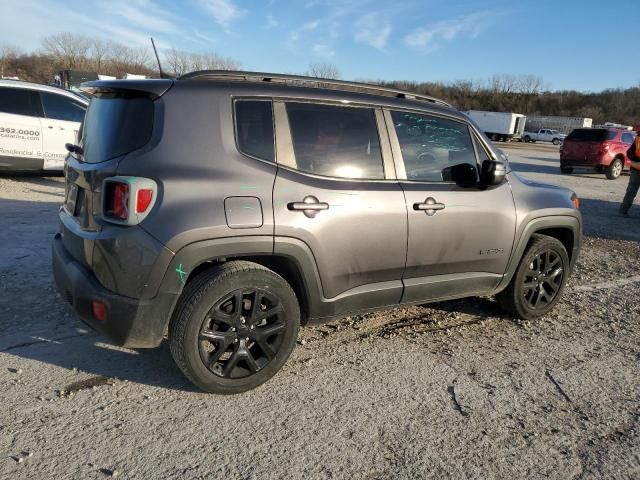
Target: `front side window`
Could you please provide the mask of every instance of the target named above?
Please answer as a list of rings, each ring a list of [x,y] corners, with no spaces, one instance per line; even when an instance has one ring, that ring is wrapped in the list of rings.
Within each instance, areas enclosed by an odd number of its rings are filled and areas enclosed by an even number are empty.
[[[468,164],[477,170],[477,162],[472,139],[467,125],[461,122],[440,117],[404,112],[391,112],[392,119],[399,142],[401,151],[408,180],[435,182],[449,181],[450,167],[461,164]]]
[[[273,114],[271,101],[257,100],[239,100],[235,102],[236,136],[239,150],[244,153],[271,162],[275,162]]]
[[[46,117],[51,119],[75,122],[82,122],[85,114],[85,107],[69,98],[65,96],[47,92],[40,92],[45,116]]]
[[[287,103],[286,107],[292,138],[296,168],[302,171],[319,175],[345,178],[368,179],[384,179],[384,174],[381,150],[374,110],[369,108],[359,108],[303,103]]]
[[[38,109],[36,108],[37,98],[37,93],[36,93],[24,88],[20,88],[0,87],[0,113],[4,113],[16,115],[33,116],[37,116]]]

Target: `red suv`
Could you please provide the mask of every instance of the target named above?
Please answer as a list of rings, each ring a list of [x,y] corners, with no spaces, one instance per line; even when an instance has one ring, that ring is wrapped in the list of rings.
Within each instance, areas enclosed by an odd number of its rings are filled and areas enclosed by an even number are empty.
[[[560,167],[562,173],[569,174],[573,172],[573,167],[583,167],[594,168],[600,172],[605,172],[608,178],[613,180],[620,176],[624,167],[629,167],[630,161],[626,153],[636,136],[634,132],[617,128],[583,128],[573,130],[566,138],[560,150]]]

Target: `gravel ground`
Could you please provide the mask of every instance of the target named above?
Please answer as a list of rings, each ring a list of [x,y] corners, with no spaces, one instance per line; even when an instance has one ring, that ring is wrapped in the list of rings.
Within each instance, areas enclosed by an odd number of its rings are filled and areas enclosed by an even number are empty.
[[[135,351],[114,347],[68,314],[51,281],[49,243],[56,228],[55,213],[62,199],[62,178],[25,176],[0,178],[0,379],[2,406],[0,417],[0,478],[428,478],[640,478],[640,303],[637,296],[640,283],[640,207],[629,220],[615,215],[626,185],[626,177],[613,182],[588,172],[559,176],[557,148],[507,146],[515,170],[535,179],[565,184],[579,193],[585,218],[585,243],[577,268],[561,303],[552,314],[536,322],[517,322],[503,316],[491,299],[471,299],[393,310],[349,318],[301,331],[298,347],[283,370],[264,386],[242,395],[227,397],[207,395],[194,390],[173,364],[166,345],[156,350]]]

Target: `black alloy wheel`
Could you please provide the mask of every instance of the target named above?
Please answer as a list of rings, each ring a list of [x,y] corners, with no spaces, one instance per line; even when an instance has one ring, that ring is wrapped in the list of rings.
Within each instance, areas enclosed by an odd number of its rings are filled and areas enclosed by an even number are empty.
[[[537,310],[546,308],[556,297],[561,288],[564,277],[564,266],[560,254],[553,250],[544,250],[537,254],[530,263],[529,269],[524,276],[522,288],[525,300],[532,310]]]
[[[211,266],[188,280],[173,314],[169,329],[169,342],[173,358],[186,377],[199,388],[207,392],[222,394],[241,393],[261,385],[275,375],[286,362],[295,346],[300,325],[300,308],[296,295],[287,281],[277,273],[259,264],[240,260],[236,260]]]
[[[205,316],[199,333],[199,352],[201,360],[208,370],[218,376],[230,379],[246,377],[262,370],[275,356],[281,345],[285,328],[285,323],[282,317],[284,311],[278,299],[268,292],[249,288],[234,291],[213,306]]]
[[[508,313],[517,318],[532,320],[540,317],[551,311],[560,298],[567,281],[570,271],[570,260],[565,246],[556,238],[539,234],[533,234],[515,272],[506,288],[495,296],[500,306]]]

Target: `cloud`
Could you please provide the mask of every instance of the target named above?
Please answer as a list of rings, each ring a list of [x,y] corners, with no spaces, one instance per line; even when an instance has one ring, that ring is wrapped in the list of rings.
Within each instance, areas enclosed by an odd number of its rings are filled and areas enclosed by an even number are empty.
[[[228,27],[233,22],[245,15],[246,11],[241,9],[234,4],[233,0],[199,0],[200,6],[211,15],[218,24],[223,27]]]
[[[458,37],[476,38],[481,33],[488,28],[495,19],[504,14],[501,12],[480,12],[452,19],[441,21],[422,27],[416,29],[412,31],[404,37],[404,42],[408,47],[423,49],[437,49],[440,41],[451,41]]]
[[[280,24],[278,20],[271,14],[266,15],[266,28],[274,28],[279,26]]]
[[[103,1],[98,3],[99,7],[106,12],[110,13],[123,19],[130,25],[146,31],[168,33],[174,33],[179,30],[172,20],[172,15],[168,12],[162,9],[151,0],[118,0],[107,2]]]
[[[313,52],[318,56],[325,58],[330,58],[334,57],[336,52],[334,50],[331,46],[323,44],[317,44],[313,46]]]
[[[380,20],[377,13],[369,13],[358,20],[355,25],[354,38],[357,42],[379,49],[384,48],[391,32],[392,28],[388,21]]]

